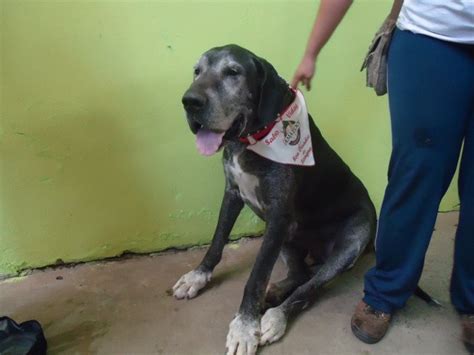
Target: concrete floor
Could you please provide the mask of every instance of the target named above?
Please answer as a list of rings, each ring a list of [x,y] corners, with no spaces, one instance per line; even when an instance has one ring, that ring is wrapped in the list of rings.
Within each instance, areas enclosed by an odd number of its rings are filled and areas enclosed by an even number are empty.
[[[0,314],[8,315],[18,321],[37,318],[43,325],[51,354],[223,354],[228,324],[239,306],[244,286],[260,244],[259,239],[241,241],[226,248],[222,262],[217,268],[211,283],[201,295],[191,301],[178,301],[168,295],[167,291],[181,275],[197,265],[205,253],[206,248],[159,255],[135,257],[130,259],[103,263],[91,263],[73,267],[34,272],[27,277],[8,280],[0,283]],[[368,345],[359,342],[351,333],[349,322],[354,307],[362,295],[363,274],[375,261],[372,253],[364,255],[353,270],[343,275],[322,290],[316,303],[291,323],[284,338],[279,342],[261,349],[260,354],[464,354],[464,348],[459,340],[460,330],[457,316],[450,305],[448,289],[455,227],[458,213],[439,214],[437,226],[427,258],[421,286],[444,304],[444,308],[436,309],[415,298],[410,299],[406,308],[397,314],[386,338],[378,344]],[[272,278],[277,280],[283,276],[283,267],[279,260]]]

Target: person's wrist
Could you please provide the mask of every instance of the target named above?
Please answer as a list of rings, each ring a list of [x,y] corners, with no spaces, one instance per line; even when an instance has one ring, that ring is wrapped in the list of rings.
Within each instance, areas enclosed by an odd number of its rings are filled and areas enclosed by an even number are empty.
[[[313,63],[315,63],[317,56],[317,52],[311,51],[307,51],[304,55],[303,59],[305,60],[303,61],[309,61]]]

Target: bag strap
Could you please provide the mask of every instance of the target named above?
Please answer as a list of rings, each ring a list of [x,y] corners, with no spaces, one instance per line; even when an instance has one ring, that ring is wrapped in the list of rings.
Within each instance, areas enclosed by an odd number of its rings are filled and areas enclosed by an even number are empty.
[[[401,9],[403,5],[404,0],[394,0],[391,10],[388,16],[388,19],[395,21],[397,20]]]

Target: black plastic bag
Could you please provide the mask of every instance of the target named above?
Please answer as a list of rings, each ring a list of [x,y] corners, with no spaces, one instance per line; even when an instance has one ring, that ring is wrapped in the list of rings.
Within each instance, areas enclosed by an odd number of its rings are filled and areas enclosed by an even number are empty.
[[[47,343],[42,330],[41,326],[38,321],[32,320],[18,324],[13,320],[7,317],[0,317],[0,355],[46,355]]]

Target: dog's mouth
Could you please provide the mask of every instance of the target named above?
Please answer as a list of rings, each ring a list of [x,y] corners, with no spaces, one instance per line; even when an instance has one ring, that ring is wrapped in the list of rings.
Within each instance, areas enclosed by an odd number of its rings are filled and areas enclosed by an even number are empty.
[[[225,140],[231,140],[239,136],[243,129],[244,122],[243,118],[243,114],[240,114],[234,121],[230,128],[226,131],[216,130],[206,128],[199,123],[195,121],[190,122],[190,127],[192,132],[196,134],[196,146],[201,155],[210,156],[214,154],[220,150],[223,146]]]
[[[246,121],[244,113],[240,113],[234,121],[230,128],[225,132],[224,139],[227,140],[233,140],[237,138],[242,134],[244,130],[246,125]]]

